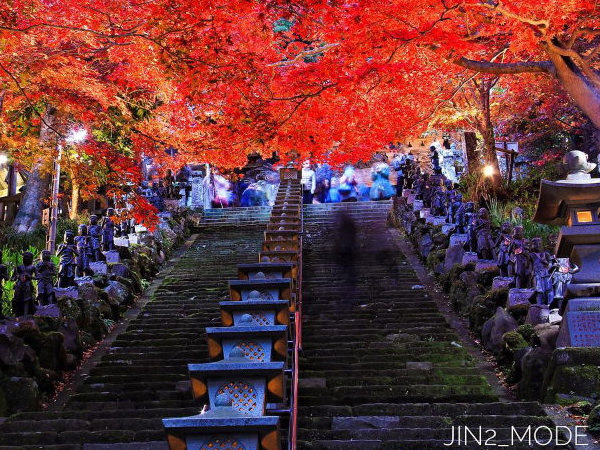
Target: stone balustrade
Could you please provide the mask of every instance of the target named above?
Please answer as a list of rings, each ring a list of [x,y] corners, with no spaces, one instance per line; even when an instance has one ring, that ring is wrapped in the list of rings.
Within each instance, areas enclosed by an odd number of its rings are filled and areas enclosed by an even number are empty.
[[[162,419],[170,450],[213,449],[280,450],[285,439],[290,449],[295,449],[296,404],[300,313],[302,242],[302,200],[300,190],[300,174],[297,170],[281,169],[281,181],[257,263],[238,265],[238,279],[229,281],[229,299],[220,302],[222,327],[206,327],[210,363],[188,365],[193,397],[204,410],[201,414],[187,417]],[[290,431],[282,438],[279,414],[289,415]]]

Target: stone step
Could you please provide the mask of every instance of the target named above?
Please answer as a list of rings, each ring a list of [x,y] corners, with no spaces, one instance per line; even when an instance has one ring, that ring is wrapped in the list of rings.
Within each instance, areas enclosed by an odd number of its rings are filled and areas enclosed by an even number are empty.
[[[205,362],[208,356],[204,327],[221,323],[218,302],[228,295],[227,280],[237,278],[237,263],[254,262],[261,246],[266,220],[260,226],[246,227],[224,217],[227,226],[206,225],[188,252],[183,255],[172,272],[155,292],[153,298],[115,341],[60,411],[16,414],[0,426],[0,448],[16,450],[29,448],[67,450],[166,450],[165,436],[162,426],[162,418],[198,414],[201,408],[192,398],[187,365],[191,362]]]
[[[452,424],[473,425],[480,423],[497,428],[552,424],[538,403],[499,403],[497,397],[438,309],[436,303],[421,289],[412,289],[421,282],[387,231],[385,222],[390,202],[367,204],[308,205],[304,210],[304,314],[302,367],[299,397],[299,448],[341,450],[364,449],[441,450],[444,446],[444,434]],[[355,260],[356,286],[345,287],[343,270],[332,256],[332,242],[336,241],[334,219],[337,211],[345,211],[356,222],[358,256]],[[399,333],[416,335],[418,339],[396,344],[387,338]],[[349,290],[354,302],[344,302]],[[359,416],[376,417],[363,423]]]

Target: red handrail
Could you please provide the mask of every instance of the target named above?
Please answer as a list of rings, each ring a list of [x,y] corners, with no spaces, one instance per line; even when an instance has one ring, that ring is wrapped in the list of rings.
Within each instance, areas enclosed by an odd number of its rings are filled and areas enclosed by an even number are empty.
[[[296,305],[296,310],[294,315],[295,323],[294,344],[292,366],[292,394],[291,396],[289,434],[288,439],[288,450],[296,450],[297,446],[297,425],[298,403],[298,389],[299,367],[299,352],[302,347],[302,260],[303,206],[301,202],[300,213],[300,231],[298,251],[298,262],[297,275],[298,291]]]

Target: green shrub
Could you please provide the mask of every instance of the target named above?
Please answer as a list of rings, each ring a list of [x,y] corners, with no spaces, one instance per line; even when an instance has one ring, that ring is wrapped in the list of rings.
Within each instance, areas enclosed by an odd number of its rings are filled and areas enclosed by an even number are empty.
[[[525,341],[530,342],[535,332],[533,325],[529,324],[524,324],[519,326],[517,331],[523,337]]]

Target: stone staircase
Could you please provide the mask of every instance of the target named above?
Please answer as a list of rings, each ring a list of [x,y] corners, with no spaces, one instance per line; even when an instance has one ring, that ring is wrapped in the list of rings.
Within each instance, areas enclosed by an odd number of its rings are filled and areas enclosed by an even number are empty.
[[[500,402],[436,306],[419,285],[418,278],[384,225],[391,203],[385,201],[304,206],[303,353],[299,363],[300,373],[298,448],[305,450],[403,450],[482,449],[506,445],[510,448],[567,448],[550,445],[540,446],[509,442],[511,426],[522,435],[525,427],[554,426],[538,403]],[[116,340],[62,410],[17,414],[0,426],[0,450],[32,449],[77,450],[167,450],[162,418],[198,414],[199,406],[192,398],[187,364],[209,362],[205,328],[222,325],[218,302],[229,295],[227,281],[238,276],[237,264],[257,262],[270,208],[232,208],[208,212],[199,226],[199,236],[156,291],[151,301]],[[359,255],[355,269],[356,286],[350,286],[331,252],[335,237],[334,218],[343,211],[357,222]],[[497,431],[493,446],[474,444],[471,436],[468,444],[443,446],[452,439],[451,426],[470,427],[476,435],[479,426]],[[282,431],[288,426],[283,420]]]
[[[271,211],[271,207],[267,206],[260,207],[245,207],[225,208],[209,209],[204,212],[199,226],[201,229],[207,227],[225,227],[240,224],[246,227],[250,226],[265,227],[270,217]]]
[[[527,427],[554,426],[538,403],[501,403],[433,302],[421,288],[417,277],[384,225],[391,202],[367,202],[304,206],[304,300],[303,357],[300,361],[299,424],[299,448],[305,450],[403,450],[480,449],[503,445],[512,448],[556,448],[552,445],[538,446],[510,440],[512,426],[521,436]],[[333,256],[332,249],[337,237],[333,220],[342,210],[353,218],[357,227],[359,256],[355,269],[357,282],[353,287],[344,281],[344,269]],[[469,427],[476,435],[483,426],[483,440],[492,436],[484,429],[493,429],[498,434],[486,445],[476,443],[470,434],[467,443],[443,446],[452,441],[452,426]]]
[[[219,301],[228,296],[227,280],[237,277],[236,264],[256,261],[265,228],[259,213],[253,211],[239,214],[234,221],[228,215],[210,214],[210,221],[203,222],[197,239],[177,263],[171,275],[166,278],[137,318],[133,319],[125,332],[117,337],[108,352],[91,371],[83,384],[60,411],[23,413],[13,416],[0,427],[0,449],[113,450],[165,450],[167,446],[161,418],[197,414],[200,408],[192,399],[187,363],[208,361],[205,328],[220,324]]]

